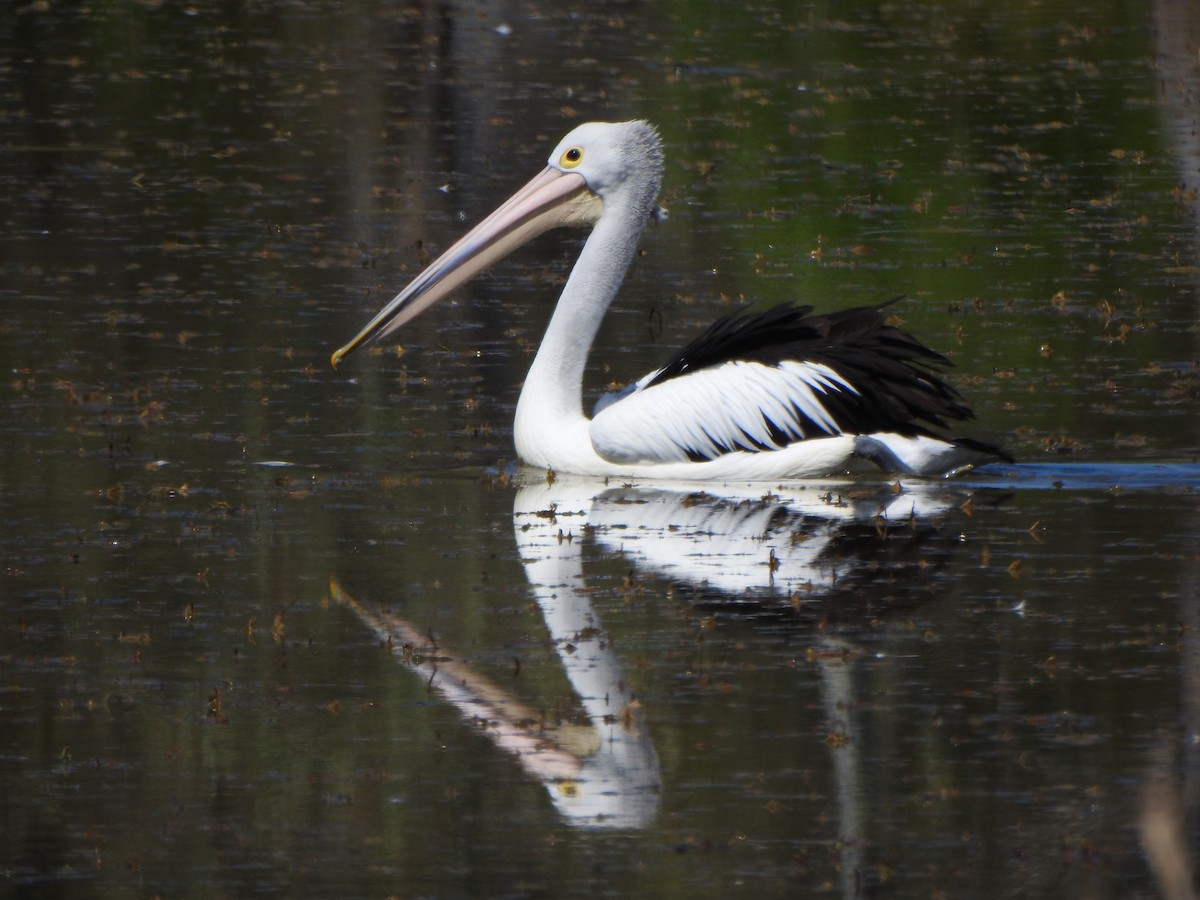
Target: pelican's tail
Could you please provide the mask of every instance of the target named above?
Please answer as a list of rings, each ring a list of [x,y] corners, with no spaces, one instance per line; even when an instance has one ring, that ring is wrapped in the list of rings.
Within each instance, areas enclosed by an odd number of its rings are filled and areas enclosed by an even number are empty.
[[[1015,460],[1006,450],[989,443],[969,438],[944,439],[930,435],[903,435],[896,433],[876,433],[855,436],[854,456],[870,460],[885,471],[903,475],[930,476],[943,476],[956,473],[975,466],[1002,461],[1011,463]]]

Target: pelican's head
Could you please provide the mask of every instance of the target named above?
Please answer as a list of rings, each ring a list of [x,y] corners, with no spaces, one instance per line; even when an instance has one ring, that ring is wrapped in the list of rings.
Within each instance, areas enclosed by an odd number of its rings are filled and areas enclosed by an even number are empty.
[[[440,256],[391,301],[348,343],[334,352],[330,360],[335,365],[351,351],[387,336],[456,288],[537,235],[557,226],[595,224],[608,206],[626,207],[643,223],[649,219],[661,180],[662,162],[661,142],[654,127],[642,120],[619,123],[588,123],[575,128],[555,148],[544,170]]]
[[[653,126],[641,119],[622,123],[591,122],[577,127],[562,139],[548,159],[548,167],[565,174],[573,173],[582,177],[589,190],[603,201],[625,196],[643,198],[649,206],[657,197],[663,166],[661,139]]]

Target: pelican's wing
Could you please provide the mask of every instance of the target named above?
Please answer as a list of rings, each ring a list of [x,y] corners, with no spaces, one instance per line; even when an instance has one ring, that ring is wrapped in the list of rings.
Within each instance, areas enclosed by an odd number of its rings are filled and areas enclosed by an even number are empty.
[[[640,380],[628,394],[599,407],[589,429],[592,443],[601,457],[620,463],[710,460],[733,451],[773,451],[807,438],[882,432],[924,434],[927,425],[944,426],[944,418],[963,419],[972,416],[952,388],[931,372],[929,366],[949,363],[909,335],[887,324],[881,307],[860,308],[824,316],[812,316],[808,307],[786,305],[755,314],[739,314],[720,320],[660,370]]]
[[[629,463],[709,460],[734,450],[771,451],[807,437],[832,435],[843,432],[827,407],[837,405],[834,397],[855,391],[827,366],[810,363],[786,363],[774,366],[751,362],[729,362],[644,388],[606,406],[592,419],[590,437],[598,454],[613,462]]]

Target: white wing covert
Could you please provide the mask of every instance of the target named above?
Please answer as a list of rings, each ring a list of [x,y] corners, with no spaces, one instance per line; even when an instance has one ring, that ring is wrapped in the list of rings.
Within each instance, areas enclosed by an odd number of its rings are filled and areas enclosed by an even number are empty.
[[[654,374],[640,380],[634,392],[601,407],[590,424],[589,435],[598,455],[616,463],[656,463],[713,459],[733,451],[776,451],[798,440],[846,433],[847,428],[835,419],[836,395],[858,395],[858,391],[829,366],[819,362],[787,360],[776,363],[734,360],[645,386],[654,380]]]

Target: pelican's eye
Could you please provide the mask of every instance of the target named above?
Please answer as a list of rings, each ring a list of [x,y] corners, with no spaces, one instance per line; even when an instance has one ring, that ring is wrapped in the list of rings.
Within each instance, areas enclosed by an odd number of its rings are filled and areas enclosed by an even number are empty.
[[[572,169],[578,166],[583,160],[583,150],[579,147],[572,147],[564,152],[560,159],[560,165],[565,169]]]

